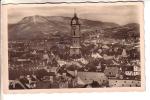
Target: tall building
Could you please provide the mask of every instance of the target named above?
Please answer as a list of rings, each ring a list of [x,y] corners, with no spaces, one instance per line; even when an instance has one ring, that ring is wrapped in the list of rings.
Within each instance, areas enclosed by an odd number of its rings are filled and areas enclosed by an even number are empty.
[[[70,56],[76,56],[74,57],[78,56],[78,58],[81,54],[81,50],[79,49],[81,49],[80,42],[80,27],[79,18],[78,18],[76,13],[74,13],[74,16],[71,20],[71,36],[72,40],[71,38],[72,42],[71,40],[72,43],[70,47]]]

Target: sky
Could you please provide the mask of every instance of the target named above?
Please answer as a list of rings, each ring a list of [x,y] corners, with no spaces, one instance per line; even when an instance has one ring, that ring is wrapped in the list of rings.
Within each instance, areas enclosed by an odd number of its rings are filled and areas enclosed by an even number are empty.
[[[63,16],[72,17],[74,12],[74,9],[76,9],[76,12],[79,18],[94,20],[106,22],[112,22],[116,23],[120,25],[124,25],[130,23],[138,23],[139,21],[139,15],[140,17],[139,10],[141,9],[139,6],[135,5],[107,5],[97,4],[91,3],[93,4],[51,4],[45,5],[31,6],[23,6],[17,5],[9,6],[8,9],[8,23],[16,23],[20,21],[23,18],[27,16],[41,15],[42,16]]]

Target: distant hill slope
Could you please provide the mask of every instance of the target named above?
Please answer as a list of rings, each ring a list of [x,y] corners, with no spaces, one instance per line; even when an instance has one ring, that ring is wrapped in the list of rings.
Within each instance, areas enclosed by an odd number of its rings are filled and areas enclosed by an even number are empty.
[[[134,39],[135,38],[139,38],[140,36],[140,25],[136,23],[130,23],[122,26],[111,28],[105,29],[105,31],[104,36],[107,37],[119,39],[125,39],[130,38]]]
[[[9,39],[36,39],[44,37],[46,35],[50,36],[52,35],[56,35],[69,36],[70,34],[70,23],[71,19],[70,17],[54,16],[42,16],[34,15],[36,16],[32,16],[24,17],[22,20],[15,24],[10,24],[8,25],[9,31],[8,29],[9,35]],[[99,21],[95,21],[84,19],[80,19],[81,27],[81,33],[86,33],[97,30],[104,29],[110,29],[115,27],[119,27],[119,25],[114,23],[103,22]]]

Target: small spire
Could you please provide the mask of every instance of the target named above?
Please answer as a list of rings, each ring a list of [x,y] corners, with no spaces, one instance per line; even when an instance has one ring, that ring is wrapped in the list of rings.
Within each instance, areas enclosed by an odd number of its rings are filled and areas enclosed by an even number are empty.
[[[74,17],[77,17],[76,10],[76,8],[74,8]]]

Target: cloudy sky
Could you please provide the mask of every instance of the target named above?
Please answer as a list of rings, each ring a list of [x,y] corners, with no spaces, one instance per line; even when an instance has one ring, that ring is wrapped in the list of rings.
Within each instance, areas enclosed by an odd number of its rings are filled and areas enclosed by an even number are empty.
[[[27,16],[41,15],[42,16],[65,16],[72,17],[74,12],[74,9],[76,9],[76,13],[78,14],[79,18],[94,20],[97,20],[107,22],[114,22],[118,24],[122,25],[133,22],[138,23],[139,21],[139,16],[141,16],[139,13],[140,7],[136,5],[118,5],[114,4],[110,5],[106,4],[104,5],[100,4],[96,4],[92,3],[94,4],[57,4],[39,5],[38,6],[36,5],[34,6],[30,4],[30,6],[25,6],[27,5],[22,6],[18,5],[9,6],[8,11],[8,22],[11,23],[16,23],[20,21],[23,18]]]

